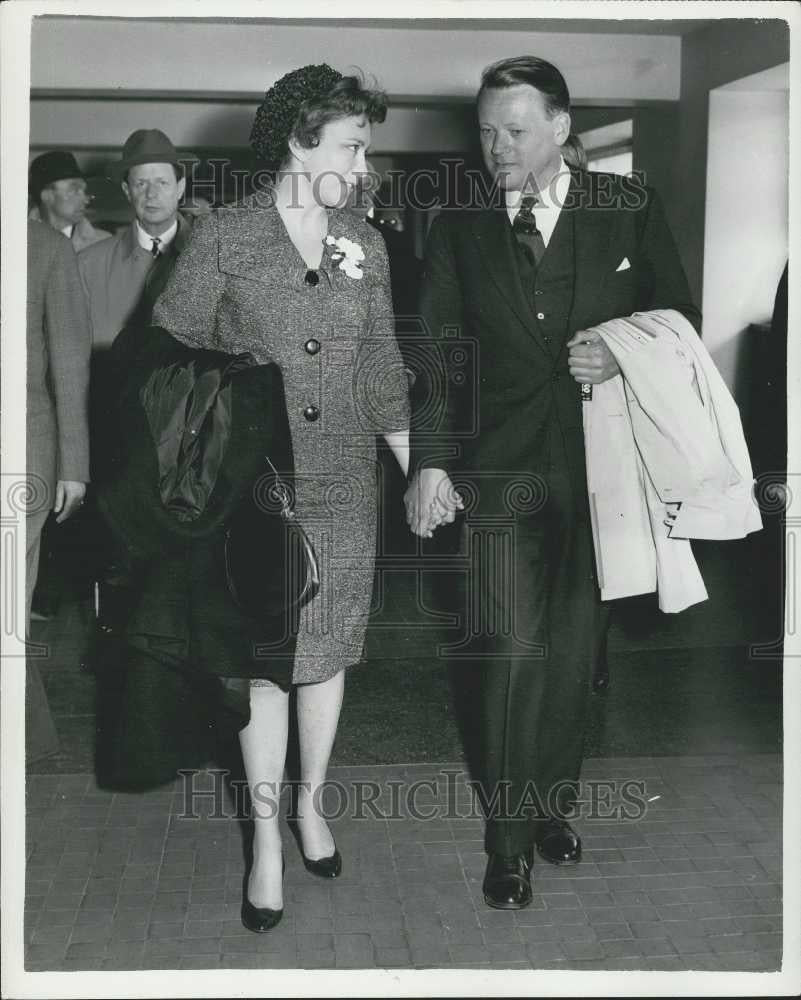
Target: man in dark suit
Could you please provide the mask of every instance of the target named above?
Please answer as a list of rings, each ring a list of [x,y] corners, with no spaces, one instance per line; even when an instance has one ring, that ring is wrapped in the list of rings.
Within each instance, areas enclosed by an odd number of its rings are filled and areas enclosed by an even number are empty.
[[[553,864],[577,864],[582,842],[567,820],[577,803],[587,701],[604,617],[597,591],[587,495],[581,393],[619,373],[614,358],[591,326],[638,311],[675,307],[696,324],[700,321],[656,193],[635,179],[568,169],[561,153],[570,136],[569,92],[557,68],[533,56],[500,61],[484,71],[478,97],[478,119],[484,163],[496,182],[497,207],[442,213],[433,223],[426,252],[420,308],[432,335],[448,346],[454,331],[476,345],[475,378],[465,379],[464,352],[447,350],[442,438],[413,440],[413,479],[406,496],[407,517],[415,533],[427,536],[437,524],[453,520],[465,497],[464,543],[471,555],[470,606],[479,610],[467,651],[480,682],[476,699],[479,785],[487,818],[484,900],[495,908],[517,909],[530,903],[533,849]]]
[[[57,513],[56,523],[64,523],[82,504],[89,475],[88,391],[91,332],[74,251],[68,239],[42,222],[28,222],[27,353],[27,471],[32,501],[26,515],[26,631],[29,626],[32,596],[37,576],[41,533],[51,508]],[[30,759],[57,749],[57,742],[38,669],[31,663],[28,673],[27,716],[27,746]]]

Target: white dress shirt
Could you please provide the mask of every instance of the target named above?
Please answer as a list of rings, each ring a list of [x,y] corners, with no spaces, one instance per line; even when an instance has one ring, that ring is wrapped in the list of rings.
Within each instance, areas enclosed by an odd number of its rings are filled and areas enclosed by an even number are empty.
[[[152,249],[154,237],[143,229],[138,220],[136,220],[136,232],[139,246],[151,253]],[[160,254],[170,244],[177,234],[178,228],[177,218],[171,227],[157,237],[160,241],[158,246]]]
[[[567,196],[571,178],[570,172],[563,158],[560,157],[559,167],[550,182],[538,195],[538,203],[533,207],[538,229],[541,233],[546,247],[558,221],[559,214]],[[511,223],[513,224],[525,192],[506,190],[505,195],[507,211]]]

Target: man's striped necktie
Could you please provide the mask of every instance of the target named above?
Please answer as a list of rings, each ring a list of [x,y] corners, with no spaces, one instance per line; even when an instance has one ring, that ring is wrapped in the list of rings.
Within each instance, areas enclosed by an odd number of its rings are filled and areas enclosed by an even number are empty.
[[[524,249],[531,259],[535,266],[539,264],[544,254],[546,249],[542,233],[539,231],[533,209],[538,199],[533,195],[527,195],[522,198],[520,207],[513,224],[513,231],[518,242]]]

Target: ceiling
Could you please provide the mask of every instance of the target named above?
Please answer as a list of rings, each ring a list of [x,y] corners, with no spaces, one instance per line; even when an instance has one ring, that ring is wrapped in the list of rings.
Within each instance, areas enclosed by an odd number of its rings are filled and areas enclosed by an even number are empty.
[[[253,23],[298,26],[360,27],[458,31],[508,31],[512,25],[522,32],[626,34],[683,36],[710,26],[723,19],[705,18],[694,19],[566,18],[557,19],[539,18],[441,18],[433,19],[411,18],[280,18],[211,17],[205,18],[185,17],[183,21],[209,23],[228,23],[248,21]],[[177,18],[144,18],[135,18],[139,22],[173,21]],[[62,15],[51,15],[52,19],[58,19]],[[110,18],[91,18],[97,21]],[[126,20],[124,16],[113,20]]]
[[[428,29],[433,30],[459,30],[508,31],[512,23],[516,29],[528,32],[561,33],[609,33],[683,35],[715,23],[714,19],[680,20],[613,19],[568,18],[556,19],[534,18],[515,18],[455,19],[407,19],[373,20],[371,26],[380,27]],[[340,21],[330,21],[332,25],[365,24],[365,20],[347,19]]]

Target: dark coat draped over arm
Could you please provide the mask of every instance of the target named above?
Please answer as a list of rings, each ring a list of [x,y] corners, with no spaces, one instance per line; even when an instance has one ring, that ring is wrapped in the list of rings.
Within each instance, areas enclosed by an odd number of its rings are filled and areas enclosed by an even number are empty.
[[[289,632],[280,648],[274,644],[275,630],[247,616],[235,604],[226,587],[223,549],[226,526],[256,499],[268,457],[286,480],[292,481],[292,455],[281,376],[276,365],[255,365],[252,358],[187,347],[161,328],[127,328],[114,342],[109,369],[114,380],[113,445],[98,492],[99,506],[130,568],[130,607],[114,656],[106,656],[101,681],[100,781],[112,787],[147,787],[175,780],[178,769],[202,767],[214,754],[218,736],[228,741],[248,720],[249,677],[267,677],[284,686],[291,680],[295,637]],[[268,659],[258,650],[269,642],[274,646]]]

